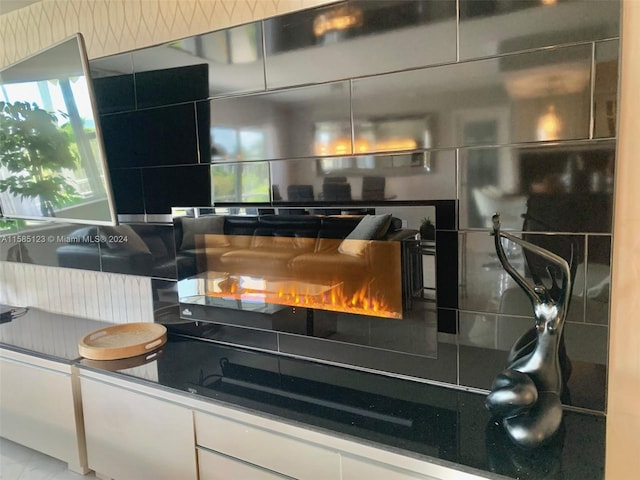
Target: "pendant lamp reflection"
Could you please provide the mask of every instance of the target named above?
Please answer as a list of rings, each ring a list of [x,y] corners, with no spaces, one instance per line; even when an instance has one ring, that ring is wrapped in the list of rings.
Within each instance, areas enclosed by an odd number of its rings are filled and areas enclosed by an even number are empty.
[[[536,140],[541,141],[548,141],[560,139],[560,133],[562,129],[562,123],[555,110],[555,106],[552,104],[547,107],[546,112],[538,119]]]

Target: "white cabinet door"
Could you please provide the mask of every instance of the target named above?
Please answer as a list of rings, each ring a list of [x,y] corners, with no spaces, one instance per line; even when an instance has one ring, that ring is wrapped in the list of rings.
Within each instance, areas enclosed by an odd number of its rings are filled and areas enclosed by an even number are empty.
[[[198,448],[199,480],[240,480],[244,479],[249,480],[282,480],[291,479],[291,477],[282,476],[278,474],[218,453],[205,450]]]
[[[38,366],[15,359],[20,357],[28,361],[29,357],[2,351],[0,358],[0,435],[3,437],[68,463],[69,468],[80,473],[86,473],[86,459],[80,417],[76,417],[71,370],[70,365],[58,364],[34,358]],[[47,363],[52,365],[47,369]]]
[[[342,461],[342,480],[382,479],[387,480],[440,480],[436,477],[423,475],[389,465],[378,463],[373,460],[352,458],[347,456],[343,456]]]
[[[104,477],[119,480],[182,480],[197,479],[196,456],[192,413],[188,408],[96,380],[81,377],[81,385],[89,467]]]
[[[251,424],[211,415],[195,412],[196,437],[198,445],[263,468],[272,471],[295,478],[310,480],[336,480],[340,478],[340,460],[338,451],[291,436],[282,434],[273,430],[256,426],[260,420],[257,416]]]

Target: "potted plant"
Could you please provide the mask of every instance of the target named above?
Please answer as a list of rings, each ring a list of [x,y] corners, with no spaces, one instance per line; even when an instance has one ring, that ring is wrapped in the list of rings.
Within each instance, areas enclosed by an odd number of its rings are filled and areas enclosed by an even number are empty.
[[[431,217],[426,217],[421,220],[420,230],[420,235],[422,240],[435,240],[435,227],[430,218]]]
[[[31,105],[25,102],[6,103],[0,101],[0,166],[6,169],[10,175],[4,179],[0,178],[0,192],[7,192],[22,199],[27,198],[37,199],[43,216],[55,216],[54,209],[74,199],[77,195],[76,191],[63,174],[63,170],[74,170],[77,165],[77,158],[71,150],[71,137],[58,126],[56,116],[40,108],[36,104]]]

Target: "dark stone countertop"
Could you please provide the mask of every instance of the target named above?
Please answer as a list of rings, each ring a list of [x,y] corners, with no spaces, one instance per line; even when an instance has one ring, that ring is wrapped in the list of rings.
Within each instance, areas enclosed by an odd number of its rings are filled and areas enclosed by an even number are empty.
[[[34,308],[28,308],[25,314],[0,325],[0,346],[17,352],[40,357],[45,359],[69,364],[80,357],[78,349],[78,341],[88,333],[112,325],[110,323],[54,313]],[[15,307],[19,316],[23,309]]]
[[[493,422],[484,407],[485,395],[303,360],[216,344],[202,339],[170,334],[167,344],[150,356],[101,362],[78,358],[77,340],[91,331],[103,327],[106,323],[32,310],[28,314],[11,322],[0,325],[0,347],[72,364],[75,358],[77,366],[128,380],[250,411],[279,420],[361,441],[402,454],[448,464],[492,478],[542,479],[585,480],[604,478],[605,420],[603,416],[565,410],[562,429],[549,445],[533,451],[524,450],[512,444],[505,436],[501,427]]]

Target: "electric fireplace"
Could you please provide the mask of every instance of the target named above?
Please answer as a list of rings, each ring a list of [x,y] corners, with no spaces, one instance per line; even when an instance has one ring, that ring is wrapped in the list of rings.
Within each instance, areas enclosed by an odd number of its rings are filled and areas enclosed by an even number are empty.
[[[433,206],[405,206],[401,208],[378,208],[356,213],[246,214],[228,213],[174,218],[180,279],[178,283],[181,317],[185,324],[176,328],[182,333],[209,338],[216,341],[281,352],[284,345],[300,336],[373,349],[381,349],[433,358],[437,353],[438,318],[436,279],[436,240],[420,238],[419,225],[422,218],[435,215]],[[316,357],[312,351],[303,356]]]

